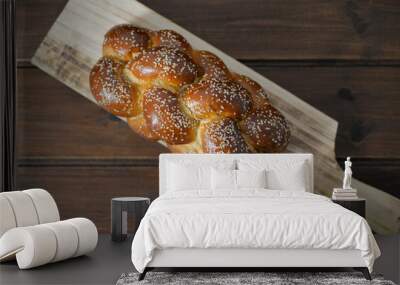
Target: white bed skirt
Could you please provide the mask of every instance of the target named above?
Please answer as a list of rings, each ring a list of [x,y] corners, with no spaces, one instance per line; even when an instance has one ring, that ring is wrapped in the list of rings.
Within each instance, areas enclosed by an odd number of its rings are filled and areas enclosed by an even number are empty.
[[[367,266],[361,255],[360,250],[340,250],[318,249],[221,249],[216,249],[170,248],[172,249],[155,250],[153,259],[146,267],[365,267]]]

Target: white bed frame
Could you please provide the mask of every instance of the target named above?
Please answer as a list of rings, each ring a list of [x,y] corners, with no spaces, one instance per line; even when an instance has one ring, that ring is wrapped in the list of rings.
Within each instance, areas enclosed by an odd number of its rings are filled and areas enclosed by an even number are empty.
[[[240,249],[236,248],[228,249],[196,249],[173,248],[169,249],[156,250],[152,260],[148,265],[143,273],[139,276],[139,280],[143,279],[147,271],[160,267],[164,268],[205,267],[209,268],[212,267],[252,268],[289,267],[328,267],[352,267],[363,272],[365,278],[370,280],[370,275],[368,270],[359,250],[340,250],[318,249],[250,249],[246,248]],[[310,170],[308,174],[309,184],[308,192],[313,192],[313,158],[312,154],[161,154],[159,161],[159,191],[160,195],[166,192],[165,188],[167,176],[167,162],[177,160],[188,159],[199,162],[222,159],[226,160],[249,159],[263,159],[275,161],[290,160],[304,160],[308,165]]]

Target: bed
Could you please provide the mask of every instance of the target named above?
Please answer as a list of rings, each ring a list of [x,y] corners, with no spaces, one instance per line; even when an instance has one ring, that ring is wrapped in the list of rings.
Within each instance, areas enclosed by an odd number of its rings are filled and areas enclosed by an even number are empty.
[[[159,197],[154,200],[141,222],[132,244],[132,261],[136,269],[141,273],[138,279],[143,279],[147,271],[154,268],[189,267],[232,267],[240,269],[246,268],[287,267],[351,267],[362,271],[366,278],[370,279],[374,261],[381,254],[366,220],[360,216],[334,203],[328,198],[313,193],[313,156],[309,154],[161,154],[159,161]]]

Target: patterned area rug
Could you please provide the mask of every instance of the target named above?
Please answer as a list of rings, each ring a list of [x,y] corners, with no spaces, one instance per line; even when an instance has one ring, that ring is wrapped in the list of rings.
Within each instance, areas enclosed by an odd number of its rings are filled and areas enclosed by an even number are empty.
[[[139,285],[154,284],[161,285],[166,284],[179,285],[190,284],[237,285],[257,284],[278,285],[316,284],[341,285],[351,284],[396,285],[392,281],[384,280],[382,276],[372,275],[373,281],[366,280],[361,273],[357,272],[278,272],[280,273],[272,272],[148,272],[144,280],[138,282],[138,273],[133,273],[123,274],[117,282],[117,285],[132,285],[141,284]]]

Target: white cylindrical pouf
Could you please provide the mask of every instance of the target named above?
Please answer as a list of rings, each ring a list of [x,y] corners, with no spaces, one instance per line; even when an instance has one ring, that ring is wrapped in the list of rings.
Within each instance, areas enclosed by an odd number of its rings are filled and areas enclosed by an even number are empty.
[[[17,227],[22,227],[35,225],[39,223],[37,212],[32,200],[29,195],[20,191],[13,191],[9,192],[4,192],[0,194],[9,201],[14,213]]]
[[[95,249],[97,245],[98,239],[98,234],[97,229],[93,222],[85,218],[75,218],[64,221],[68,222],[74,226],[78,233],[79,243],[78,248],[74,256],[77,256],[85,254]]]
[[[0,239],[0,261],[9,260],[16,256],[17,262],[20,269],[26,269],[86,254],[95,249],[98,239],[97,227],[89,220],[82,217],[63,221],[26,227],[19,227],[8,230]]]
[[[78,234],[74,227],[69,223],[65,221],[60,221],[62,222],[57,222],[45,224],[41,225],[44,227],[47,227],[53,231],[56,237],[57,244],[57,248],[55,256],[51,262],[55,262],[73,257],[75,254],[78,248],[79,239]]]
[[[41,225],[35,225],[37,226],[22,227],[11,229],[4,234],[0,240],[0,258],[3,258],[8,255],[16,254],[17,263],[20,269],[26,269],[39,266],[51,262],[56,254],[57,246],[56,236],[52,230]]]
[[[35,206],[39,221],[39,225],[40,224],[55,222],[60,220],[59,212],[56,204],[53,198],[50,193],[43,189],[30,189],[22,191],[22,192],[30,196]]]
[[[14,228],[17,226],[13,210],[10,203],[7,198],[3,197],[1,192],[0,195],[0,237],[7,231],[10,229]]]
[[[16,257],[20,269],[27,269],[45,264],[83,255],[95,249],[98,241],[98,235],[96,226],[90,220],[83,218],[76,218],[64,221],[59,221],[59,214],[57,206],[51,195],[46,191],[42,189],[30,189],[23,191],[17,191],[0,193],[0,261],[4,261],[12,259]]]

